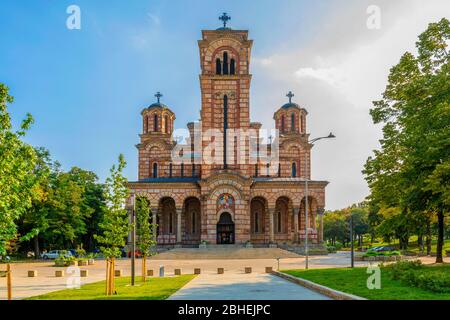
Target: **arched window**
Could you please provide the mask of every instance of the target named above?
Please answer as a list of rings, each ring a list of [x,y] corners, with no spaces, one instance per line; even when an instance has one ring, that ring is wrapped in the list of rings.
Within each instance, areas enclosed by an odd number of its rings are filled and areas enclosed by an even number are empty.
[[[279,212],[277,214],[277,230],[280,234],[282,231],[282,214],[283,213]]]
[[[270,175],[270,165],[268,162],[266,165],[266,174],[268,178]]]
[[[297,177],[297,167],[295,162],[293,162],[292,165],[292,177]]]
[[[255,177],[258,177],[258,164],[255,164]]]
[[[164,119],[165,123],[165,133],[169,133],[169,117],[166,115]]]
[[[291,131],[295,131],[295,113],[292,113],[291,116]]]
[[[172,178],[173,174],[173,166],[171,162],[169,165],[169,177]]]
[[[236,66],[235,67],[236,62],[235,64],[235,59],[232,58],[230,61],[230,73],[231,75],[235,75],[235,68]]]
[[[279,163],[278,166],[278,177],[281,177],[281,163]]]
[[[156,113],[154,116],[154,122],[153,120],[154,124],[154,131],[157,132],[158,130],[158,116]]]
[[[229,68],[228,57],[228,53],[225,51],[223,55],[223,73],[224,75],[228,75],[229,73]]]
[[[159,164],[155,163],[153,165],[153,178],[157,178],[158,176],[158,165]]]
[[[257,212],[255,212],[254,217],[254,232],[257,233],[259,232],[259,213]]]
[[[184,177],[184,163],[181,163],[181,177]]]
[[[300,120],[299,125],[300,132],[303,132],[303,116],[300,116]]]
[[[281,117],[281,132],[284,133],[285,129],[285,117],[283,114]]]
[[[143,129],[144,133],[147,133],[148,131],[148,116],[145,116],[144,118]]]
[[[169,234],[172,234],[173,232],[173,214],[171,211],[169,214]]]
[[[192,214],[192,234],[195,234],[196,232],[196,213],[194,212],[190,213]]]
[[[222,73],[222,67],[221,63],[222,64],[220,59],[218,57],[216,60],[216,74],[219,75]]]
[[[196,175],[196,168],[195,164],[192,164],[192,177],[195,177]]]

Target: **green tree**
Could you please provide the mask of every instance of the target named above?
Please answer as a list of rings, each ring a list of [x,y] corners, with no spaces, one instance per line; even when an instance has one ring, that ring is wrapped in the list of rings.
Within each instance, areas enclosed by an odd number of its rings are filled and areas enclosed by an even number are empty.
[[[125,205],[130,192],[126,186],[127,181],[122,172],[126,165],[123,155],[120,154],[118,166],[113,165],[110,171],[110,177],[106,178],[105,193],[106,205],[104,209],[104,213],[101,221],[99,225],[101,229],[101,234],[96,236],[97,241],[101,244],[100,250],[108,260],[107,294],[110,295],[114,293],[114,265],[115,257],[121,257],[121,249],[126,245],[126,239],[130,229],[128,221],[129,215]]]
[[[142,254],[143,261],[142,266],[142,279],[144,283],[146,280],[146,258],[156,253],[152,250],[156,244],[155,238],[153,232],[156,226],[152,221],[152,216],[148,200],[142,197],[138,197],[136,200],[136,215],[137,229],[138,245]]]
[[[34,120],[29,113],[22,122],[19,131],[13,131],[10,116],[7,109],[8,105],[13,102],[13,97],[8,94],[8,87],[0,83],[0,255],[6,254],[8,243],[17,238],[17,227],[16,223],[19,218],[31,205],[33,194],[34,181],[33,170],[35,166],[36,158],[35,150],[29,145],[25,143],[21,140]]]
[[[370,200],[383,208],[398,208],[401,216],[421,212],[432,212],[436,214],[438,222],[438,234],[436,262],[442,262],[442,253],[444,226],[444,216],[449,210],[449,190],[448,169],[450,165],[450,137],[448,133],[450,129],[450,60],[447,48],[450,41],[450,30],[449,21],[443,18],[440,22],[429,24],[427,30],[420,35],[416,46],[418,50],[417,57],[406,51],[398,64],[391,69],[386,89],[382,100],[374,102],[374,107],[370,112],[375,124],[383,123],[383,137],[381,141],[381,150],[374,151],[374,156],[367,160],[364,171],[371,190]],[[416,201],[419,194],[421,201]]]
[[[49,152],[44,148],[35,148],[37,159],[34,170],[35,183],[33,189],[33,194],[32,205],[25,213],[18,224],[20,228],[19,231],[22,235],[21,242],[25,242],[32,239],[34,245],[33,247],[36,259],[39,258],[40,251],[39,238],[48,228],[48,203],[50,187],[50,176],[54,165],[58,166],[58,164],[53,164],[51,160]]]

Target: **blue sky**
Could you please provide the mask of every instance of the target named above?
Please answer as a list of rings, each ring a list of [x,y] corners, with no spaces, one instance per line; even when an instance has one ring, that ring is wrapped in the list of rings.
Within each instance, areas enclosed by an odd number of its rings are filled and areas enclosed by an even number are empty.
[[[227,11],[233,17],[229,25],[238,29],[251,29],[251,37],[257,40],[254,47],[254,54],[278,47],[282,48],[291,35],[292,26],[298,21],[288,18],[293,16],[304,21],[312,20],[311,13],[318,8],[297,0],[286,2],[282,7],[275,1],[225,1],[203,1],[7,1],[3,0],[0,11],[0,30],[4,30],[0,44],[0,80],[9,86],[15,102],[10,109],[16,124],[26,112],[31,112],[36,121],[27,138],[30,143],[47,147],[55,159],[59,160],[65,169],[76,166],[95,171],[103,179],[119,153],[124,153],[129,164],[126,172],[130,179],[136,178],[137,153],[135,147],[141,127],[140,110],[154,101],[154,93],[159,90],[164,94],[163,101],[170,106],[177,115],[176,125],[183,128],[188,121],[198,120],[200,107],[198,41],[202,29],[214,29],[220,26],[219,16],[222,11]],[[70,30],[66,28],[66,8],[71,4],[77,4],[81,10],[81,30]],[[303,34],[297,34],[296,39],[308,37],[307,23]]]
[[[271,128],[273,112],[286,101],[285,93],[292,89],[296,94],[294,99],[309,110],[308,129],[313,137],[333,131],[339,137],[332,143],[325,142],[313,150],[313,178],[332,181],[327,189],[327,208],[338,208],[362,200],[369,190],[360,171],[366,159],[377,146],[381,131],[372,124],[368,113],[372,100],[378,99],[384,87],[389,68],[396,63],[403,52],[412,49],[419,33],[449,10],[449,2],[444,0],[418,1],[361,0],[319,1],[284,0],[190,0],[178,1],[71,0],[2,0],[0,8],[0,81],[8,85],[15,101],[10,110],[16,126],[28,111],[33,115],[36,121],[26,138],[32,145],[48,147],[54,159],[60,161],[64,169],[76,166],[96,172],[103,181],[119,153],[123,153],[128,163],[125,173],[131,181],[137,178],[137,145],[141,126],[140,111],[154,101],[155,91],[164,93],[163,101],[177,114],[176,127],[184,128],[186,123],[199,119],[200,97],[198,75],[200,71],[197,41],[201,38],[201,30],[220,28],[219,15],[226,10],[231,16],[230,26],[235,29],[248,29],[253,40],[252,63],[251,119]],[[374,3],[380,6],[382,15],[382,29],[367,30],[367,6]],[[81,8],[81,30],[66,29],[67,7],[73,3]]]

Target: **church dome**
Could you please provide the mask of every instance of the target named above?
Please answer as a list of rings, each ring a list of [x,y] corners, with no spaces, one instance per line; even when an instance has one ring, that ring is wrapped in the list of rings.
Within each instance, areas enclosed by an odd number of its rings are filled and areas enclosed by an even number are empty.
[[[165,109],[170,111],[171,112],[172,112],[168,106],[160,102],[160,100],[163,95],[159,92],[158,91],[155,95],[155,96],[157,99],[157,101],[153,103],[145,109],[148,110],[156,108]]]
[[[166,105],[162,103],[157,102],[152,104],[146,109],[159,108],[168,109],[170,108]]]
[[[285,104],[280,108],[285,109],[294,108],[301,109],[299,105],[295,103],[291,102]]]

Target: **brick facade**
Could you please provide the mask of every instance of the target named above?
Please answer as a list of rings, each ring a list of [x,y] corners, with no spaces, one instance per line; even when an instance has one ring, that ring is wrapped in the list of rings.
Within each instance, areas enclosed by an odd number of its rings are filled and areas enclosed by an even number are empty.
[[[173,137],[175,114],[159,100],[142,111],[142,133],[137,147],[139,156],[138,181],[129,183],[129,187],[136,196],[146,197],[151,205],[154,220],[158,225],[158,245],[177,245],[196,246],[202,241],[213,243],[251,243],[262,246],[274,243],[301,243],[305,238],[305,180],[308,180],[308,213],[310,229],[309,237],[313,243],[322,243],[321,220],[325,203],[325,188],[328,182],[310,180],[310,154],[312,145],[308,141],[309,136],[306,132],[307,111],[290,100],[274,113],[275,127],[280,134],[275,137],[278,147],[278,159],[268,159],[261,156],[261,149],[267,149],[270,155],[274,154],[274,144],[262,142],[259,131],[261,124],[250,121],[250,87],[251,83],[250,62],[253,41],[248,39],[248,31],[222,28],[216,30],[204,30],[199,44],[201,67],[200,81],[201,97],[201,119],[199,123],[188,123],[190,136],[183,148]],[[251,149],[252,141],[257,141],[256,153]],[[213,138],[210,134],[211,130],[220,134]],[[174,161],[174,155],[183,157]],[[211,157],[219,161],[211,163]],[[236,134],[234,130],[241,130]]]

